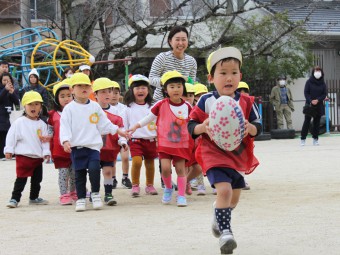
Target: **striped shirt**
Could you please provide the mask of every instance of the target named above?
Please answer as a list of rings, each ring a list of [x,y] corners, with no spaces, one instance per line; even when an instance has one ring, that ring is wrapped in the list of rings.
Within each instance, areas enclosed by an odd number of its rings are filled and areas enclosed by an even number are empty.
[[[149,76],[150,85],[155,87],[156,89],[153,96],[153,101],[156,102],[163,99],[162,88],[160,82],[161,76],[166,72],[176,70],[182,74],[183,76],[190,77],[195,81],[196,80],[197,64],[195,59],[189,55],[185,54],[183,59],[179,59],[175,57],[172,51],[167,51],[157,55],[152,64]]]

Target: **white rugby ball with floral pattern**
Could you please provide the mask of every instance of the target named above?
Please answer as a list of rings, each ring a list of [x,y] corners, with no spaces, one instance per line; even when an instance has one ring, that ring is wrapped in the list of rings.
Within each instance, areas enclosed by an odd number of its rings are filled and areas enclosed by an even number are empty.
[[[236,101],[232,98],[228,96],[220,96],[215,102],[212,106],[209,116],[209,127],[211,131],[212,139],[220,148],[226,151],[232,151],[238,147],[242,141],[244,137],[245,125],[245,120],[243,112],[241,108]]]

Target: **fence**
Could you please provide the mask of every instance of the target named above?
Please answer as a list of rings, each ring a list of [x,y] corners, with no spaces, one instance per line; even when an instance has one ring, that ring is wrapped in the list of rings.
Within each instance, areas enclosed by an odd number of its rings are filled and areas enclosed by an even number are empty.
[[[253,87],[252,85],[251,95],[254,95],[258,100],[260,96],[262,100],[262,116],[263,132],[269,132],[273,129],[277,128],[276,115],[273,109],[273,107],[269,102],[269,97],[273,86],[275,86],[275,81],[270,81],[264,82],[259,80]],[[328,87],[329,109],[329,115],[331,122],[331,130],[335,130],[340,131],[340,80],[324,80]]]

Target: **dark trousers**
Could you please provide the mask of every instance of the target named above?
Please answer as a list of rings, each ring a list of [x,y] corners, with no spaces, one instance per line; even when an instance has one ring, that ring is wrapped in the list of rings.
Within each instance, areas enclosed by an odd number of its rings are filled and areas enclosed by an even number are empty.
[[[87,171],[89,174],[89,178],[91,185],[91,192],[99,192],[100,190],[100,182],[101,174],[99,162],[96,162],[91,168],[91,161],[88,171],[85,169],[76,170],[75,173],[76,188],[78,199],[86,198],[86,191]]]
[[[6,140],[6,138],[8,131],[0,131],[0,158],[5,158],[4,151],[3,153],[4,149]]]
[[[306,137],[308,133],[310,124],[312,117],[307,115],[305,115],[305,117],[301,132],[301,138],[302,140],[306,139]],[[318,139],[318,136],[320,128],[320,121],[321,117],[322,116],[318,115],[314,118],[313,119],[313,125],[312,136],[314,139]]]
[[[40,184],[42,180],[43,177],[42,164],[35,169],[31,178],[30,196],[28,197],[32,200],[33,200],[39,197],[39,193],[41,188]],[[28,177],[17,177],[14,186],[11,199],[15,199],[18,203],[20,201],[22,194],[23,191],[27,182]]]

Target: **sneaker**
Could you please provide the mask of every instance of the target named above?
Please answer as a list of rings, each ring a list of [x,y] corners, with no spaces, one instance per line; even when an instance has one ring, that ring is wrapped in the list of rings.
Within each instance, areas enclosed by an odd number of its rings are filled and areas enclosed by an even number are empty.
[[[192,179],[190,182],[191,188],[192,190],[196,190],[198,187],[198,183],[196,178]]]
[[[192,195],[192,191],[190,182],[186,183],[186,188],[185,193],[188,195]]]
[[[31,200],[30,198],[29,203],[31,205],[47,205],[48,203],[48,201],[38,197],[38,198]]]
[[[100,194],[97,192],[93,192],[92,194],[91,192],[92,203],[93,209],[99,209],[103,207],[103,205]]]
[[[163,192],[165,193],[163,193],[162,202],[164,204],[170,204],[172,197],[173,189],[164,188]]]
[[[80,199],[79,198],[76,202],[76,204],[75,211],[77,212],[81,212],[86,210],[86,199],[84,198]]]
[[[318,139],[313,139],[313,146],[319,146],[319,144]]]
[[[185,196],[177,196],[177,206],[180,207],[186,207],[187,205],[187,201]]]
[[[202,196],[206,195],[206,190],[204,185],[198,185],[197,188],[197,194],[198,196]]]
[[[213,236],[217,238],[219,238],[221,235],[221,233],[218,226],[216,219],[215,213],[216,201],[213,204],[213,216],[211,228]]]
[[[230,231],[226,230],[224,230],[219,239],[219,242],[221,254],[233,254],[233,250],[237,247],[237,244],[232,233]]]
[[[306,140],[305,139],[301,139],[300,144],[301,146],[305,146],[306,142]]]
[[[77,201],[78,199],[76,191],[72,191],[74,192],[70,192],[69,195],[73,201]]]
[[[115,179],[113,179],[113,189],[116,189],[117,187],[118,181]]]
[[[133,185],[132,188],[131,193],[133,198],[134,197],[138,197],[140,194],[140,189],[139,185]]]
[[[104,202],[107,204],[105,205],[112,206],[117,204],[117,202],[114,198],[112,194],[108,193],[106,193],[104,198]]]
[[[214,187],[212,191],[213,195],[217,195],[217,192],[215,188]]]
[[[250,190],[250,187],[248,183],[246,181],[245,183],[245,188],[244,186],[243,190]]]
[[[126,177],[122,179],[122,186],[128,189],[131,189],[132,188],[132,184],[129,178],[127,177]]]
[[[69,194],[63,194],[65,195],[61,195],[60,198],[60,204],[63,205],[72,205],[72,199]]]
[[[147,185],[145,188],[145,190],[146,194],[153,195],[158,195],[158,193],[156,189],[155,189],[153,185]]]
[[[1,158],[1,161],[6,161],[6,158]]]
[[[12,199],[7,203],[6,207],[11,208],[16,208],[18,206],[18,202],[14,199]]]

